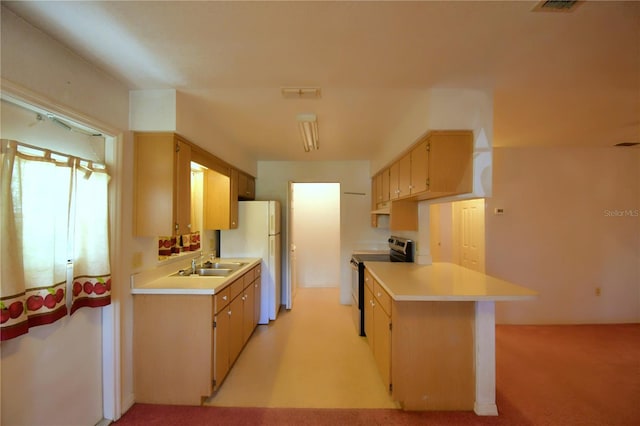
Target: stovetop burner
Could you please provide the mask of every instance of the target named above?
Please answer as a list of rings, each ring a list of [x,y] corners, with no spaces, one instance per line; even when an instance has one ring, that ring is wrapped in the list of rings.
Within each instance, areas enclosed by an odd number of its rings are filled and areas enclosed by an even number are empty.
[[[411,240],[395,236],[391,236],[388,240],[389,251],[385,252],[366,251],[356,252],[352,253],[352,263],[356,264],[360,264],[367,261],[396,262],[414,262],[414,242]]]

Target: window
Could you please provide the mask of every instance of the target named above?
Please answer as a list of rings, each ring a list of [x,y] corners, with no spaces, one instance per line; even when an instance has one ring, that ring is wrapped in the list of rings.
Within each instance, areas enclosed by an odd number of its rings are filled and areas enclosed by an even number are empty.
[[[51,323],[82,307],[98,307],[108,305],[111,300],[108,223],[108,175],[105,167],[76,157],[28,146],[15,141],[2,140],[1,197],[0,209],[2,272],[0,300],[0,340],[7,340],[27,333],[30,327]]]

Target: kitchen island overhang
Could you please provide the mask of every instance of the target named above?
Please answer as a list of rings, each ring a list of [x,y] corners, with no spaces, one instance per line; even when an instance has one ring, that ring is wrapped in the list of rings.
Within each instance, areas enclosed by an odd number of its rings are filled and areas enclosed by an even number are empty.
[[[405,410],[472,410],[479,415],[499,415],[495,399],[495,301],[522,301],[536,299],[536,291],[450,263],[435,263],[428,265],[366,262],[365,266],[374,278],[392,299],[391,373],[392,389],[391,394]]]

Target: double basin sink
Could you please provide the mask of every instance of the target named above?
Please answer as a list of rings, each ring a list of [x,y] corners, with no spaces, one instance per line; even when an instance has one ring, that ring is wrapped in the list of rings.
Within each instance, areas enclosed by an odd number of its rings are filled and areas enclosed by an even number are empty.
[[[191,268],[183,269],[171,275],[174,276],[185,276],[183,277],[192,276],[207,276],[226,277],[246,265],[248,263],[236,262],[205,262],[196,266],[195,269]]]

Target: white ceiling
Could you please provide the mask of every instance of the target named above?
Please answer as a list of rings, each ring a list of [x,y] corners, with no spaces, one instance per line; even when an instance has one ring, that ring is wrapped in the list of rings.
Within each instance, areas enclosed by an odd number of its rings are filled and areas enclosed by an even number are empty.
[[[11,10],[134,89],[174,88],[186,94],[226,139],[252,153],[259,160],[328,160],[369,159],[429,88],[461,88],[493,91],[494,99],[494,146],[552,145],[609,146],[619,142],[640,141],[640,2],[585,2],[569,13],[531,12],[537,2],[524,1],[320,2],[217,2],[209,1],[1,2]],[[304,111],[318,114],[321,148],[319,152],[303,153],[294,116]],[[284,86],[321,87],[321,99],[283,100],[280,91]]]

